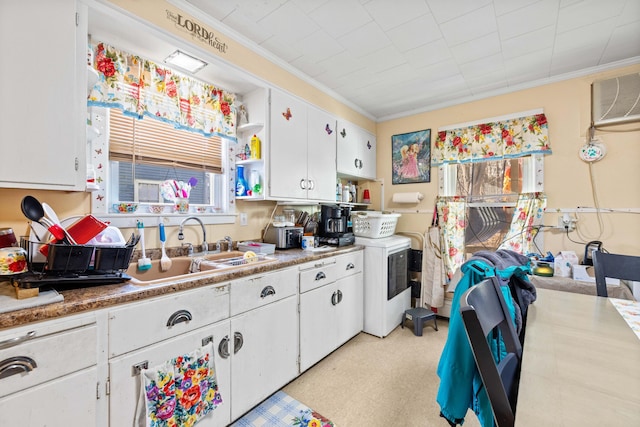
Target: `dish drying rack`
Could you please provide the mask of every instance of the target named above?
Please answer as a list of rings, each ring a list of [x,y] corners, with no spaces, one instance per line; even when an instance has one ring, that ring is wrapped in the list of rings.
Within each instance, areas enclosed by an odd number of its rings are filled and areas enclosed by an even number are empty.
[[[95,285],[121,283],[132,278],[124,273],[129,266],[135,245],[117,246],[119,247],[82,245],[52,244],[32,241],[22,236],[20,241],[21,247],[27,251],[28,272],[21,275],[16,279],[19,287],[30,288],[46,286],[75,285]],[[44,245],[49,245],[46,257],[42,256],[40,250]]]

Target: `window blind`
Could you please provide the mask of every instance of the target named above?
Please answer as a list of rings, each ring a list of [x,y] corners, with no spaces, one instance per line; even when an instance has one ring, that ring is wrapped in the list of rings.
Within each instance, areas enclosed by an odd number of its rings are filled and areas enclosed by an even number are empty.
[[[127,161],[137,164],[148,164],[169,166],[215,173],[222,173],[222,140],[219,136],[206,137],[201,134],[175,128],[171,125],[159,120],[155,120],[150,117],[140,120],[123,114],[121,110],[113,108],[109,110],[109,160]]]

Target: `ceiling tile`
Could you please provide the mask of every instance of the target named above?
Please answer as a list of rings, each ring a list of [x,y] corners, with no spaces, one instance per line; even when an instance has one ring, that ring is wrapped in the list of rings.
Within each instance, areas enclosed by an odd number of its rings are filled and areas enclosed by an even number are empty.
[[[271,28],[255,22],[245,15],[236,9],[231,14],[227,15],[222,22],[248,39],[253,41],[258,44],[261,43],[274,35]]]
[[[330,0],[312,12],[311,18],[334,38],[338,38],[372,21],[371,17],[366,11],[362,5],[351,1],[335,0]]]
[[[206,0],[186,0],[186,2],[191,4],[204,12],[209,15],[221,21],[228,15],[237,7],[235,2],[213,2]]]
[[[446,0],[427,0],[427,3],[437,22],[441,24],[476,10],[484,6],[492,3],[492,0],[458,0],[454,1]]]
[[[423,45],[411,50],[404,52],[403,55],[406,59],[408,63],[417,68],[420,68],[453,58],[450,50],[443,39],[440,39],[433,42]]]
[[[558,2],[554,1],[549,2],[541,1],[536,3],[508,13],[498,16],[497,20],[500,36],[502,40],[513,38],[544,27],[555,25],[558,13]]]
[[[412,20],[421,15],[431,14],[424,0],[402,0],[401,8],[397,2],[386,0],[373,0],[365,4],[365,8],[373,18],[379,25],[385,31],[395,28]]]
[[[291,65],[295,67],[304,73],[310,76],[315,78],[320,75],[326,72],[326,68],[318,62],[308,56],[304,55],[298,58],[297,58],[291,62]]]
[[[549,26],[506,40],[502,40],[502,53],[505,61],[511,59],[537,51],[544,49],[553,49],[555,38],[555,26]]]
[[[507,79],[511,85],[525,82],[528,80],[537,80],[549,77],[551,61],[552,47],[544,49],[522,55],[515,58],[505,60],[505,67]]]
[[[601,54],[606,46],[614,27],[614,19],[609,19],[598,23],[580,27],[557,35],[556,41],[554,47],[554,57],[565,54],[572,54],[577,50],[581,50],[583,53],[590,52],[590,56],[596,55],[596,59],[599,60]]]
[[[640,13],[640,1],[632,0],[628,0],[622,12],[617,21],[618,25],[622,25],[632,23],[636,23],[640,29]]]
[[[331,76],[336,77],[347,75],[357,70],[364,68],[365,66],[361,61],[353,57],[350,53],[343,51],[324,60],[318,63],[327,70],[325,72],[331,74]]]
[[[573,4],[566,7],[561,7],[559,11],[558,24],[562,32],[570,31],[581,27],[601,22],[604,19],[618,16],[623,11],[626,0],[609,0],[605,1],[597,0],[584,0],[581,2]]]
[[[301,51],[289,45],[289,41],[278,36],[274,36],[266,40],[260,45],[278,57],[286,62],[290,62],[303,55]]]
[[[500,41],[497,32],[493,32],[464,43],[451,47],[451,51],[458,64],[462,64],[476,60],[485,56],[495,54],[501,51]]]
[[[306,57],[318,62],[322,61],[332,56],[334,56],[344,51],[345,47],[332,38],[323,30],[319,30],[301,39],[297,40],[290,45]]]
[[[289,1],[295,4],[305,13],[310,14],[319,7],[320,7],[330,1],[328,0],[291,0]],[[202,1],[211,1],[209,0],[199,0]]]
[[[468,62],[459,66],[461,74],[467,79],[469,79],[490,74],[494,74],[500,71],[504,71],[504,66],[501,53],[499,52],[493,55],[487,55],[471,62]]]
[[[640,22],[635,22],[617,28],[613,30],[611,37],[602,56],[600,63],[603,64],[632,57],[640,57]]]
[[[360,62],[369,72],[378,73],[397,66],[406,63],[406,58],[391,45],[388,46],[361,58],[357,58]]]
[[[482,8],[440,24],[440,27],[444,37],[450,47],[469,41],[493,32],[497,32],[497,25],[492,4]]]
[[[390,30],[387,33],[392,42],[401,52],[405,52],[409,50],[441,38],[442,36],[432,14],[426,14],[418,17],[400,26]]]
[[[280,38],[289,40],[289,44],[295,42],[319,30],[319,26],[298,8],[295,4],[288,2],[272,12],[257,21],[261,26],[269,28],[272,33],[277,34]]]
[[[391,45],[391,41],[375,22],[370,22],[337,39],[338,43],[343,46],[356,57],[366,56],[390,45]]]
[[[542,6],[550,4],[554,4],[559,8],[559,0],[546,0],[542,2],[539,0],[494,0],[493,2],[496,14],[496,16],[500,16],[529,6],[535,3],[539,4],[544,3]]]

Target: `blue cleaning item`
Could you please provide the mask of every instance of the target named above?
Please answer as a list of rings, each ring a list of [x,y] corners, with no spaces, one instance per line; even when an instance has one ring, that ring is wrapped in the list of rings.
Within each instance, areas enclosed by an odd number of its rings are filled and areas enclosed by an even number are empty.
[[[236,196],[247,196],[247,191],[248,185],[244,177],[244,166],[242,165],[237,165],[237,171],[236,192]]]

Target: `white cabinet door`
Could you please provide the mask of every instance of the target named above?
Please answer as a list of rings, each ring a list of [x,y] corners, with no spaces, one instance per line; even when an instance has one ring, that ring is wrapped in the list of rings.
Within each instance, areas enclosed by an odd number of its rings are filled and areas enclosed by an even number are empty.
[[[84,189],[85,178],[86,124],[86,73],[87,13],[81,13],[76,27],[76,0],[43,1],[39,0],[0,1],[0,47],[3,57],[3,64],[0,69],[0,143],[5,161],[0,169],[0,187],[76,190]]]
[[[88,427],[99,425],[96,416],[96,403],[97,369],[93,367],[39,385],[0,399],[0,425],[5,426],[38,427],[46,426],[51,427],[84,426]]]
[[[133,366],[146,361],[149,368],[159,365],[170,359],[192,352],[203,344],[203,340],[213,339],[213,345],[215,356],[214,360],[217,380],[222,399],[222,403],[198,422],[198,427],[219,427],[228,425],[230,421],[231,395],[230,376],[230,358],[226,352],[229,348],[229,320],[224,320],[213,325],[206,326],[194,331],[110,360],[109,365],[110,389],[109,414],[109,425],[115,427],[132,425],[136,411],[136,406],[140,384],[140,376],[133,371]]]
[[[345,121],[339,121],[337,126],[338,130],[337,143],[337,170],[338,174],[348,177],[372,179],[376,179],[376,141],[375,136],[353,124]]]
[[[233,351],[231,367],[232,373],[232,421],[237,418],[297,376],[298,341],[297,296],[292,296],[231,318],[231,337],[233,337]]]
[[[307,160],[309,185],[308,194],[308,199],[335,202],[336,168],[336,118],[314,107],[308,107],[308,156]]]
[[[376,162],[376,136],[362,130],[360,136],[360,141],[359,145],[360,151],[361,167],[359,171],[359,176],[365,178],[374,180],[376,176],[377,167]]]
[[[334,282],[304,293],[300,295],[300,373],[305,371],[334,350],[337,344],[336,334],[339,320],[335,313],[335,306],[337,302],[337,284]]]
[[[281,92],[273,90],[271,94],[270,111],[270,138],[269,167],[270,171],[269,182],[269,195],[273,198],[296,199],[306,199],[308,183],[307,172],[307,107],[305,103],[293,97]]]
[[[336,312],[335,316],[338,326],[336,347],[341,345],[356,335],[363,330],[363,317],[364,299],[363,292],[363,275],[361,271],[356,274],[336,281],[336,287],[339,298],[339,302],[336,306]]]
[[[359,150],[358,145],[359,135],[357,127],[348,122],[342,121],[338,121],[337,126],[337,173],[349,176],[358,176],[359,157]]]

